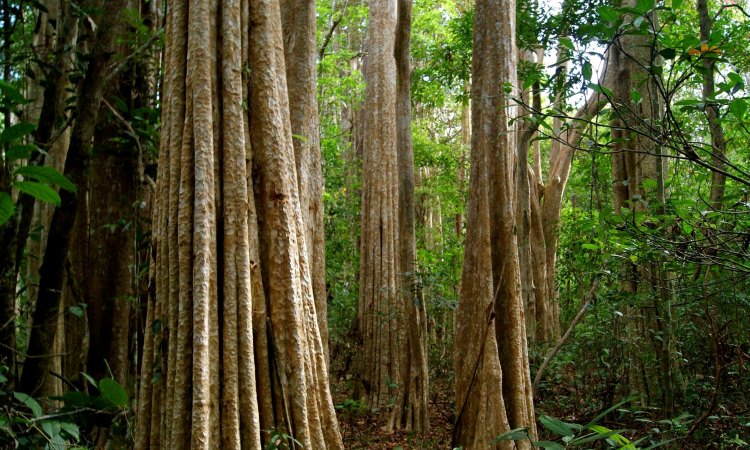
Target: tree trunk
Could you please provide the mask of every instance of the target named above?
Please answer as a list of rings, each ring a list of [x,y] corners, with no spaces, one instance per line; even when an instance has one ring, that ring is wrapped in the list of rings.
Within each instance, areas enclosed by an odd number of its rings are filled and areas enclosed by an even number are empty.
[[[643,184],[647,179],[663,186],[663,161],[660,155],[661,149],[655,139],[649,139],[650,135],[660,128],[663,107],[652,75],[643,68],[652,66],[654,57],[649,38],[645,35],[625,35],[620,37],[611,48],[610,64],[615,72],[612,87],[616,117],[613,136],[617,141],[612,156],[613,197],[615,212],[622,214],[625,208],[632,212],[649,209],[647,200],[651,198],[660,210],[663,206],[664,194],[662,189],[657,189],[656,196]],[[631,392],[640,394],[642,406],[648,405],[657,392],[662,392],[662,407],[671,412],[672,394],[671,369],[661,370],[656,377],[647,376],[655,369],[644,356],[642,341],[648,341],[657,330],[649,327],[657,327],[656,319],[658,315],[661,278],[664,274],[662,268],[655,263],[643,262],[647,265],[627,264],[623,269],[622,290],[629,293],[625,310],[627,336],[626,349],[631,363],[627,374]],[[652,342],[658,364],[669,364],[669,357],[665,355],[661,343]],[[634,90],[639,93],[641,101],[633,102],[631,94]],[[639,292],[646,301],[652,303],[644,305],[639,299]],[[649,380],[654,380],[661,376],[659,384],[649,384]],[[625,6],[635,6],[634,2],[629,0]]]
[[[529,167],[529,156],[530,140],[533,135],[530,131],[531,123],[522,120],[517,122],[517,158],[515,170],[516,194],[516,207],[515,211],[519,257],[521,291],[525,314],[527,337],[529,344],[533,346],[536,340],[536,316],[537,300],[544,302],[543,298],[537,298],[535,287],[534,272],[537,262],[533,260],[532,241],[532,189],[531,180],[532,172]],[[519,58],[527,62],[531,62],[531,53],[527,51],[519,51]],[[530,96],[528,91],[523,91],[521,95],[522,104],[529,104]]]
[[[299,194],[303,217],[306,228],[306,239],[311,260],[311,271],[316,310],[326,358],[328,361],[328,336],[326,282],[325,277],[325,244],[322,201],[323,189],[319,127],[319,117],[317,97],[317,83],[316,12],[314,0],[281,0],[282,22],[284,30],[286,73],[289,95],[289,103],[294,106],[290,112],[295,151],[296,170],[300,189]]]
[[[452,445],[467,448],[530,448],[528,441],[502,441],[490,444],[496,436],[515,427],[528,427],[530,435],[535,439],[536,434],[527,351],[524,314],[521,295],[518,248],[515,232],[516,186],[513,173],[517,150],[515,135],[508,126],[508,120],[516,114],[514,104],[503,92],[503,81],[516,85],[515,4],[513,0],[477,0],[475,13],[472,80],[472,148],[466,243],[461,286],[461,296],[456,319],[456,406],[457,416]]]
[[[49,2],[47,12],[40,12],[37,18],[38,26],[33,41],[38,52],[38,58],[47,64],[31,66],[37,80],[44,80],[44,89],[37,89],[41,84],[31,83],[30,96],[32,103],[29,120],[37,122],[37,127],[33,135],[34,143],[51,153],[55,145],[61,146],[66,142],[69,134],[60,132],[64,122],[67,79],[64,75],[70,64],[71,55],[68,50],[75,40],[77,28],[75,15],[71,14],[70,6],[63,2]],[[16,354],[15,306],[17,283],[35,208],[35,198],[21,192],[16,203],[16,214],[0,228],[0,360],[6,359],[11,374],[17,379],[19,374],[15,367]],[[6,166],[0,174],[0,189],[9,193],[10,167]],[[35,153],[28,163],[32,165],[42,165],[46,162],[44,153]],[[55,142],[50,142],[56,133],[60,135]],[[44,67],[55,67],[56,70],[44,70]]]
[[[719,120],[719,106],[712,102],[715,92],[715,83],[714,76],[716,60],[704,56],[702,59],[704,68],[702,94],[706,105],[704,109],[711,134],[711,142],[712,166],[720,170],[712,171],[710,202],[715,209],[721,209],[723,200],[726,181],[726,177],[722,172],[726,167],[724,160],[726,149],[726,143],[723,128]],[[700,36],[701,42],[708,43],[713,27],[712,19],[709,13],[707,0],[697,0],[696,7],[699,18]]]
[[[417,283],[415,220],[414,159],[411,134],[411,102],[410,93],[411,77],[410,50],[411,16],[412,0],[398,0],[398,17],[395,48],[397,75],[396,123],[397,127],[399,195],[399,228],[398,232],[401,276],[400,293],[403,311],[403,319],[399,327],[401,334],[401,377],[398,381],[399,389],[387,429],[401,428],[423,434],[429,430],[428,397],[427,323],[426,308],[422,292]]]
[[[48,239],[40,271],[39,293],[33,315],[33,328],[30,336],[28,355],[37,357],[26,359],[19,389],[30,394],[35,394],[48,375],[56,332],[58,316],[61,302],[65,263],[70,245],[71,235],[79,201],[75,193],[63,189],[60,193],[61,205],[53,213]],[[72,133],[64,173],[76,186],[83,187],[86,182],[89,153],[111,58],[114,41],[121,24],[119,15],[126,4],[126,0],[116,0],[103,9],[85,76],[81,85],[77,107],[78,114]]]
[[[370,409],[384,409],[397,394],[396,387],[401,378],[400,353],[399,330],[403,309],[399,299],[398,279],[399,273],[398,210],[397,141],[396,118],[396,66],[394,52],[396,29],[396,0],[371,0],[367,44],[368,51],[365,75],[366,87],[363,111],[363,171],[362,178],[360,294],[358,318],[363,344],[360,363],[361,396]]]
[[[279,2],[275,0],[226,0],[207,2],[196,0],[187,7],[174,1],[168,8],[163,124],[155,215],[156,295],[149,303],[141,387],[135,448],[258,449],[278,432],[299,441],[283,438],[290,448],[343,448],[329,389],[327,368],[314,302],[311,265],[299,192],[307,187],[298,184],[288,100]]]

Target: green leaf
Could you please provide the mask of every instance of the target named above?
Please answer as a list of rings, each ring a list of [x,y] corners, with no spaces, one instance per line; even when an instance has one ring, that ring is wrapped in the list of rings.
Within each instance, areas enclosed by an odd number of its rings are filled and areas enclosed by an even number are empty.
[[[34,152],[39,150],[38,146],[31,144],[21,144],[17,145],[13,145],[6,151],[5,155],[8,160],[29,159]]]
[[[28,407],[32,412],[35,417],[41,417],[43,414],[42,409],[39,403],[35,399],[28,395],[24,393],[18,392],[14,392],[14,397]]]
[[[642,187],[646,190],[651,190],[656,188],[658,184],[656,180],[651,178],[647,178],[642,181]]]
[[[0,143],[6,143],[15,141],[31,133],[36,129],[36,125],[31,123],[23,122],[11,126],[3,130],[0,134]]]
[[[44,183],[55,185],[72,192],[76,192],[76,186],[69,179],[52,167],[44,166],[23,166],[18,168],[15,172],[17,175],[21,175],[27,178],[31,178]]]
[[[89,375],[83,372],[80,372],[83,377],[93,386],[98,388],[96,381]]]
[[[590,62],[589,61],[585,61],[582,67],[582,74],[583,76],[586,81],[590,81],[592,76],[592,66]]]
[[[676,57],[677,53],[676,49],[672,48],[663,48],[659,53],[662,57],[668,60],[674,59]]]
[[[84,311],[82,307],[77,305],[75,305],[68,308],[69,312],[73,315],[80,318],[84,316]]]
[[[642,13],[645,13],[653,9],[655,5],[655,0],[637,0],[635,9]]]
[[[5,192],[0,192],[0,225],[1,225],[8,221],[13,215],[15,211],[15,206],[13,201],[9,194]]]
[[[104,378],[99,383],[99,390],[102,397],[112,403],[113,405],[121,407],[127,407],[129,399],[128,395],[124,388],[113,379],[111,378]]]
[[[491,443],[496,444],[501,441],[513,441],[524,440],[530,438],[527,432],[527,428],[517,428],[506,432],[496,437]]]
[[[731,101],[729,105],[730,110],[737,118],[741,120],[748,108],[746,100],[741,98],[738,98]]]
[[[554,450],[564,450],[565,448],[564,446],[558,443],[550,441],[535,441],[531,443],[534,447],[539,448]]]
[[[598,245],[591,243],[585,243],[581,246],[585,249],[590,250],[598,250],[600,247]]]
[[[59,206],[61,203],[61,199],[58,193],[53,189],[49,185],[37,182],[21,181],[14,184],[19,190],[32,196],[39,200]]]
[[[48,436],[52,438],[59,436],[61,429],[60,422],[51,420],[46,420],[41,423],[43,429]]]
[[[610,430],[609,428],[599,425],[591,425],[587,427],[592,431],[610,438],[615,442],[621,446],[624,446],[630,444],[629,440],[620,434],[623,430]]]
[[[539,420],[544,427],[555,434],[561,436],[570,437],[574,435],[573,430],[570,425],[555,418],[544,415],[539,416]]]
[[[609,89],[596,83],[589,83],[587,87],[598,93],[604,95],[608,97],[612,97],[613,96],[613,92]]]
[[[618,434],[618,431],[611,430],[613,431],[603,432],[595,431],[594,433],[572,440],[570,444],[580,445],[598,440],[606,439],[615,434]]]
[[[741,89],[744,87],[744,81],[742,77],[738,74],[735,72],[730,72],[726,75],[729,79],[733,88],[733,92],[737,92],[735,91]]]
[[[12,103],[19,105],[28,103],[29,101],[23,96],[19,90],[10,84],[4,81],[0,80],[0,91],[2,91]]]
[[[672,0],[671,4],[673,9],[675,10],[680,8],[680,7],[684,2],[684,0]]]
[[[634,104],[638,104],[641,102],[642,98],[641,94],[637,91],[638,90],[632,89],[630,95],[631,95],[631,99]]]
[[[600,17],[603,21],[616,22],[619,18],[618,14],[612,7],[606,6],[602,6],[596,9]]]
[[[80,438],[80,433],[79,428],[75,423],[61,422],[60,425],[63,431],[71,437],[74,441],[78,441]]]
[[[574,45],[572,40],[568,37],[561,37],[559,40],[560,45],[567,48],[567,49],[572,50],[574,49]]]

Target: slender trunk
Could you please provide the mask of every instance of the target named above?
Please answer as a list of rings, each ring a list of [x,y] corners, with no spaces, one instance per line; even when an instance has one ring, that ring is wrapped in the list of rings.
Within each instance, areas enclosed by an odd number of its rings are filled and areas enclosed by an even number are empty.
[[[306,231],[306,238],[311,260],[311,271],[316,310],[326,358],[328,360],[328,340],[327,307],[325,272],[325,248],[322,199],[323,185],[319,129],[319,116],[317,99],[316,22],[315,0],[281,0],[282,22],[284,30],[286,73],[290,104],[294,106],[290,112],[295,151],[296,170],[300,189],[299,194]]]
[[[726,150],[726,142],[722,125],[719,120],[719,109],[717,104],[713,102],[715,93],[715,81],[714,77],[716,61],[705,56],[702,60],[704,66],[702,93],[705,104],[705,112],[711,136],[711,144],[712,166],[720,170],[712,171],[710,198],[710,202],[715,209],[721,209],[723,200],[726,181],[726,177],[722,172],[727,167],[724,161]],[[708,43],[713,27],[712,19],[709,13],[707,0],[696,0],[696,8],[699,18],[700,36],[701,42]]]
[[[43,383],[48,374],[51,350],[53,346],[64,278],[64,266],[70,244],[70,239],[78,204],[78,199],[75,193],[65,190],[60,191],[61,205],[53,214],[47,246],[40,270],[39,294],[33,316],[33,325],[27,354],[38,357],[28,359],[25,363],[20,385],[22,391],[34,394]],[[77,186],[84,186],[87,176],[86,172],[91,144],[97,119],[114,41],[119,29],[119,15],[126,4],[126,0],[116,0],[103,10],[86,74],[82,83],[78,103],[78,114],[76,122],[71,132],[71,140],[65,165],[64,174]]]
[[[400,293],[403,311],[403,319],[399,327],[402,334],[401,357],[401,377],[398,381],[399,389],[387,429],[401,428],[423,434],[429,430],[428,397],[427,325],[426,307],[423,295],[417,283],[415,220],[414,167],[414,159],[411,135],[411,100],[410,95],[411,75],[410,52],[411,14],[412,0],[398,0],[398,20],[396,30],[395,53],[397,73],[396,123],[397,129],[399,196],[399,228],[398,233],[401,267]]]
[[[67,78],[64,76],[70,54],[69,49],[76,34],[76,18],[67,4],[51,2],[47,13],[42,13],[38,18],[40,27],[34,39],[39,45],[39,57],[41,61],[47,60],[48,64],[33,67],[37,80],[43,80],[45,85],[38,114],[37,126],[33,136],[34,142],[42,148],[51,151],[54,144],[51,140],[64,122]],[[19,374],[12,369],[15,364],[15,305],[17,281],[21,267],[35,207],[35,198],[22,192],[16,201],[16,215],[0,228],[0,293],[0,355],[0,359],[6,357],[16,380]],[[43,165],[45,161],[45,154],[40,152],[33,155],[28,164],[33,165]],[[0,173],[0,185],[4,183],[9,184],[10,178],[3,180]],[[5,170],[7,178],[10,173],[10,167],[6,165]]]
[[[394,52],[396,29],[396,0],[372,0],[370,4],[370,16],[367,43],[368,52],[365,74],[366,84],[363,129],[363,172],[362,177],[360,299],[358,317],[362,334],[363,348],[360,357],[361,397],[371,409],[384,409],[396,394],[397,380],[401,380],[400,348],[404,343],[399,341],[403,309],[399,297],[399,284],[398,199],[396,108],[396,66]]]
[[[532,199],[531,172],[529,168],[529,150],[532,134],[530,130],[531,124],[524,120],[517,122],[517,160],[514,172],[517,192],[517,202],[515,211],[518,244],[522,302],[524,306],[527,336],[528,343],[533,346],[536,340],[536,307],[537,303],[536,292],[534,288],[534,265],[532,247],[532,209],[531,205]],[[520,51],[519,59],[530,62],[531,56],[530,52]],[[523,104],[529,104],[530,96],[528,91],[523,91],[521,95]]]
[[[616,128],[613,135],[617,142],[612,156],[613,200],[616,213],[622,213],[625,208],[632,212],[648,210],[647,202],[639,201],[656,195],[657,213],[664,203],[663,178],[664,168],[659,146],[647,138],[649,130],[659,130],[662,113],[662,105],[652,75],[642,68],[652,66],[654,57],[649,38],[644,35],[624,35],[617,40],[611,48],[610,63],[615,73],[610,85],[615,97]],[[631,363],[627,374],[631,392],[641,394],[641,404],[646,407],[659,389],[662,393],[662,400],[672,399],[671,377],[663,378],[658,386],[649,384],[649,380],[658,378],[664,371],[649,377],[654,368],[645,357],[640,342],[648,341],[654,330],[658,305],[660,277],[664,276],[663,270],[655,263],[645,263],[646,266],[629,264],[623,268],[622,290],[629,293],[625,319],[628,339],[626,347]],[[662,344],[652,341],[658,364],[663,362]],[[654,181],[659,188],[656,193],[649,192],[644,184],[646,180]],[[631,91],[637,91],[642,101],[632,102]],[[653,304],[642,305],[638,298],[649,299]],[[671,405],[662,404],[666,410],[671,410]],[[656,16],[652,17],[651,23],[656,23]],[[632,1],[623,6],[634,6]]]
[[[463,196],[465,191],[466,177],[466,171],[467,155],[466,150],[470,148],[471,142],[471,113],[470,104],[467,102],[462,105],[461,126],[461,141],[460,154],[458,162],[457,179],[457,187],[459,194]],[[464,217],[463,213],[460,209],[455,216],[455,232],[457,237],[462,236],[464,227]]]

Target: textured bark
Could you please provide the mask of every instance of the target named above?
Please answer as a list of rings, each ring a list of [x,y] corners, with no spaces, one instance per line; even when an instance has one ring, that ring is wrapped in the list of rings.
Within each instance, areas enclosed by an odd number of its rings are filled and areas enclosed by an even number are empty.
[[[287,432],[305,448],[342,448],[329,388],[325,355],[318,326],[304,216],[298,193],[306,188],[298,182],[289,109],[279,4],[277,0],[226,0],[207,2],[196,0],[188,5],[171,1],[168,7],[162,142],[154,219],[156,252],[156,295],[149,301],[147,333],[144,346],[143,381],[139,398],[136,448],[261,449],[274,431]]]
[[[417,283],[415,220],[414,161],[411,132],[411,100],[410,95],[411,75],[410,52],[411,17],[411,0],[398,0],[398,15],[395,48],[397,75],[396,124],[397,128],[399,197],[399,227],[398,232],[401,279],[400,292],[403,314],[399,329],[401,333],[401,377],[398,381],[399,389],[388,425],[388,431],[398,428],[423,434],[429,430],[428,399],[427,317],[423,295]]]
[[[461,296],[456,319],[456,351],[455,356],[457,415],[452,444],[470,448],[531,448],[527,441],[501,441],[491,446],[492,440],[501,433],[517,427],[527,427],[531,436],[536,437],[526,341],[525,322],[521,293],[517,243],[515,230],[516,187],[513,168],[517,157],[516,136],[508,126],[508,119],[515,116],[516,108],[502,90],[502,82],[509,82],[516,86],[515,2],[498,0],[478,0],[475,13],[472,79],[472,148],[466,243],[461,285]]]
[[[535,170],[529,174],[535,179],[529,182],[531,190],[531,228],[532,256],[534,263],[534,280],[536,315],[536,341],[542,343],[551,343],[559,331],[559,307],[555,277],[556,256],[559,242],[560,217],[563,205],[563,197],[569,177],[575,151],[579,144],[589,120],[598,114],[606,103],[606,98],[599,94],[593,93],[578,111],[569,125],[565,128],[560,120],[553,127],[553,139],[550,153],[548,175],[545,184],[541,180],[541,163],[538,148],[535,150],[534,161]],[[613,72],[607,63],[599,82],[604,85],[611,85]]]
[[[299,193],[311,266],[311,272],[316,311],[325,354],[328,361],[328,336],[326,282],[325,277],[325,251],[322,196],[323,192],[322,164],[320,146],[318,105],[317,100],[316,23],[315,0],[282,0],[281,6],[285,48],[286,76],[289,94],[289,103],[295,107],[290,110],[292,130],[294,141],[296,168],[299,186],[303,186]]]
[[[362,179],[360,292],[358,318],[363,344],[360,360],[361,397],[371,409],[384,409],[397,394],[396,385],[401,378],[399,330],[403,308],[399,301],[398,280],[399,269],[398,214],[398,201],[396,107],[396,67],[394,53],[396,22],[396,0],[373,0],[370,4],[365,80],[367,84],[363,109],[363,170]]]
[[[457,179],[457,189],[460,195],[464,194],[466,187],[466,167],[467,157],[466,150],[471,146],[471,112],[469,103],[462,105],[461,126],[461,149],[458,162]],[[462,236],[464,229],[464,213],[460,210],[456,213],[455,220],[455,232],[457,237]]]
[[[722,172],[726,167],[724,160],[726,149],[726,142],[722,125],[719,120],[719,106],[709,101],[715,96],[715,83],[714,79],[716,60],[705,57],[702,62],[704,67],[702,93],[705,103],[705,112],[711,135],[712,166],[718,169],[712,172],[710,198],[710,202],[715,209],[721,209],[723,200],[726,181],[726,177]],[[713,26],[712,20],[709,13],[707,0],[696,0],[696,9],[698,13],[701,42],[708,43]]]
[[[36,80],[44,80],[44,89],[38,84],[32,81],[27,96],[32,100],[26,120],[34,121],[38,124],[33,137],[36,144],[52,152],[52,138],[61,125],[65,106],[67,79],[64,75],[66,68],[69,67],[70,54],[67,50],[72,44],[76,35],[76,19],[66,2],[51,1],[47,6],[48,12],[39,14],[37,18],[37,28],[33,40],[40,61],[48,63],[47,68],[54,66],[55,70],[43,70],[42,65],[33,65],[29,68],[34,72]],[[19,374],[16,369],[15,340],[15,306],[17,282],[35,208],[35,199],[29,195],[21,193],[16,201],[16,215],[0,227],[0,345],[0,360],[5,359],[12,377],[11,381],[15,381]],[[10,194],[10,167],[4,167],[0,175],[0,189]],[[33,156],[28,164],[41,165],[45,163],[45,154],[39,153]],[[61,136],[63,142],[67,142],[67,136]],[[56,142],[61,146],[60,137]]]
[[[515,170],[516,194],[516,208],[515,212],[518,244],[521,291],[525,314],[527,338],[530,345],[534,344],[536,340],[536,324],[537,292],[535,288],[534,267],[538,262],[533,259],[532,242],[532,182],[531,178],[533,174],[529,167],[529,155],[530,141],[532,136],[530,123],[522,120],[517,123],[517,157]],[[519,51],[519,58],[527,62],[531,62],[532,54],[527,51]],[[523,91],[521,95],[522,104],[530,104],[530,91]],[[539,302],[546,302],[545,298],[539,296]]]
[[[646,180],[656,181],[657,186],[655,202],[660,209],[664,202],[663,182],[664,170],[661,149],[655,141],[648,138],[652,133],[659,133],[663,107],[651,74],[647,73],[644,68],[652,65],[653,57],[649,38],[644,35],[623,35],[611,47],[610,64],[615,72],[611,86],[613,92],[616,117],[613,137],[618,140],[612,155],[613,197],[615,212],[622,214],[625,208],[631,211],[643,211],[649,208],[648,203],[654,194],[648,192],[642,183]],[[660,302],[658,293],[662,269],[652,262],[645,266],[629,264],[623,268],[622,290],[630,294],[625,310],[626,330],[628,338],[625,344],[630,363],[627,379],[632,393],[639,394],[642,406],[647,406],[658,391],[662,393],[662,405],[671,412],[672,394],[671,368],[652,377],[647,374],[652,368],[644,356],[642,343],[649,340],[654,330]],[[661,348],[662,344],[652,341],[658,362],[669,364],[669,356]],[[644,309],[637,301],[638,292],[651,301]],[[631,91],[638,91],[642,100],[636,103],[631,100]],[[629,0],[622,6],[631,7],[636,4]],[[660,385],[649,384],[649,380],[658,380]],[[656,23],[656,16],[653,12],[652,22]],[[662,339],[670,340],[665,334]]]
[[[20,384],[21,390],[30,394],[36,393],[48,375],[57,326],[57,317],[60,309],[65,270],[65,263],[70,245],[71,235],[79,201],[75,192],[61,190],[61,206],[54,211],[51,222],[48,241],[40,269],[39,293],[33,315],[33,327],[28,348],[28,355],[41,357],[30,358],[25,362]],[[75,124],[71,131],[71,138],[63,173],[77,186],[83,187],[86,181],[89,153],[96,123],[115,37],[119,29],[119,16],[127,0],[116,0],[102,10],[86,73],[80,88],[77,106],[78,114]]]

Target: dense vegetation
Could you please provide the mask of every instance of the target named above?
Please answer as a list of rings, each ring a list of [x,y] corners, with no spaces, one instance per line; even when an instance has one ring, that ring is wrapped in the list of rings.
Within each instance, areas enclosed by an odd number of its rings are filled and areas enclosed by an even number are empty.
[[[520,135],[528,133],[526,165],[532,174],[531,196],[548,208],[551,189],[562,189],[559,231],[549,300],[557,314],[546,332],[532,309],[526,309],[529,359],[539,434],[533,445],[542,448],[742,448],[750,445],[750,270],[750,47],[750,16],[743,1],[639,0],[621,5],[601,0],[567,0],[557,3],[517,1],[518,79],[503,85],[520,114],[510,120]],[[98,2],[1,2],[3,20],[0,107],[4,120],[0,137],[0,231],[3,308],[0,361],[0,448],[125,448],[133,444],[138,386],[159,381],[158,369],[150,380],[141,379],[144,334],[158,334],[169,325],[147,317],[146,307],[153,293],[152,219],[162,111],[164,29],[162,2],[128,2],[111,34],[118,52],[109,54],[96,45],[108,37],[100,31]],[[317,84],[322,162],[330,373],[334,402],[346,448],[450,448],[456,414],[454,395],[455,314],[460,298],[471,153],[470,101],[474,4],[467,0],[414,0],[411,36],[411,120],[416,186],[416,282],[427,311],[431,428],[427,434],[382,432],[389,414],[369,407],[357,392],[361,332],[358,328],[363,146],[362,113],[367,65],[368,2],[364,0],[317,0]],[[32,320],[52,317],[67,346],[86,341],[88,355],[39,369],[53,374],[58,387],[41,387],[19,375],[34,364]],[[58,222],[67,220],[74,236],[53,268],[43,248],[55,248]],[[48,270],[59,271],[57,308],[39,313],[46,280]],[[295,438],[284,429],[268,430],[268,448],[297,448]],[[66,138],[79,167],[56,159],[55,145]],[[60,20],[43,45],[42,15],[60,14]],[[611,73],[634,62],[630,84],[623,87]],[[575,156],[562,180],[555,166],[564,150]],[[533,439],[523,427],[498,436],[498,441]],[[108,74],[92,87],[92,66]],[[127,317],[125,337],[117,341],[117,324]],[[640,165],[649,158],[657,160],[653,175]],[[64,217],[74,193],[83,199]],[[64,36],[68,27],[79,29],[76,39]],[[533,240],[518,223],[519,239]],[[116,292],[105,287],[119,282],[127,288]],[[129,249],[95,253],[94,248]],[[123,357],[109,367],[113,353]]]

